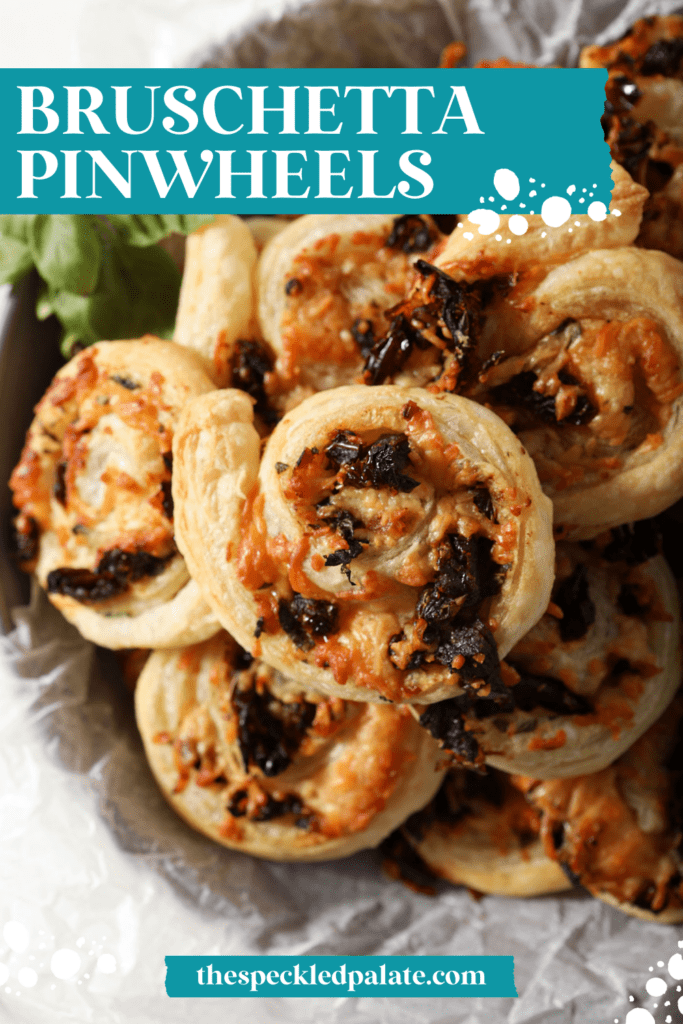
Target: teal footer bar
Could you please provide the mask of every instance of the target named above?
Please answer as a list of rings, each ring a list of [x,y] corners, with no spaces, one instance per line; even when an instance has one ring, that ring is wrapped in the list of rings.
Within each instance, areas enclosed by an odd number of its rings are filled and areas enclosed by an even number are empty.
[[[217,998],[324,997],[337,998],[341,996],[442,997],[508,997],[517,995],[514,980],[514,961],[512,956],[368,956],[354,957],[332,956],[166,956],[166,992],[169,997],[202,997]]]

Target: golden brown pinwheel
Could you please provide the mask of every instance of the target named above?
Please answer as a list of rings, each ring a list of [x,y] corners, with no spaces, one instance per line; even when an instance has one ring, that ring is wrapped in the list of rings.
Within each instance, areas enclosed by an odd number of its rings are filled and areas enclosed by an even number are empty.
[[[507,689],[507,703],[465,695],[426,708],[419,719],[462,763],[479,764],[484,760],[495,768],[540,778],[568,777],[600,770],[621,755],[659,716],[672,699],[680,683],[680,621],[676,582],[664,559],[657,554],[652,524],[645,523],[606,535],[593,545],[561,544],[557,547],[556,579],[549,610],[506,656],[501,675]]]
[[[683,701],[680,694],[654,725],[614,764],[600,772],[575,778],[539,782],[529,778],[515,780],[541,814],[541,833],[547,855],[565,866],[571,876],[595,896],[633,916],[662,923],[683,922],[683,870],[681,816],[681,781],[683,777]]]
[[[191,234],[187,239],[184,271],[174,333],[174,341],[199,353],[205,359],[207,371],[218,386],[224,386],[230,382],[235,348],[239,341],[251,339],[255,333],[255,272],[257,251],[253,236],[247,223],[238,216],[218,215],[214,221]]]
[[[423,277],[369,357],[366,381],[373,383],[419,376],[426,365],[436,365],[427,390],[457,392],[484,404],[506,420],[534,460],[544,491],[553,499],[555,522],[561,537],[591,538],[607,528],[657,514],[683,496],[683,265],[668,254],[626,247],[593,250],[550,269],[534,265],[511,276],[497,274],[499,267],[491,260],[479,281],[458,280],[458,266],[450,265],[448,274],[437,267],[423,266]]]
[[[613,156],[649,192],[636,244],[662,250],[683,259],[683,16],[669,15],[639,20],[622,39],[607,46],[587,46],[581,53],[580,66],[586,68],[606,68],[609,74],[606,90],[607,100],[602,121],[605,135]]]
[[[174,514],[171,490],[173,434],[180,411],[188,400],[213,389],[199,356],[169,342],[149,337],[136,341],[102,342],[77,355],[58,373],[38,406],[19,462],[11,477],[14,503],[19,512],[15,520],[15,551],[21,567],[33,572],[51,600],[86,638],[111,648],[172,646],[207,638],[219,628],[188,572],[174,541]]]
[[[274,860],[328,860],[377,845],[396,826],[431,799],[442,778],[438,745],[416,722],[408,708],[381,704],[362,704],[316,694],[248,655],[224,632],[195,647],[153,653],[141,674],[136,691],[136,715],[148,760],[163,793],[175,810],[192,826],[227,847]]]
[[[425,809],[412,817],[401,831],[432,873],[457,885],[463,885],[481,893],[515,897],[535,896],[563,891],[572,886],[559,864],[545,854],[540,836],[540,814],[530,804],[505,773],[492,770],[484,775],[465,769],[454,769],[448,772],[437,794]]]
[[[222,623],[245,648],[301,683],[338,697],[414,703],[441,700],[465,689],[490,694],[498,687],[498,651],[503,656],[541,615],[549,599],[554,569],[549,508],[527,454],[499,417],[463,398],[408,388],[349,386],[315,394],[286,415],[267,440],[262,459],[250,399],[236,391],[217,392],[188,406],[174,441],[174,496],[178,541],[192,571]]]
[[[275,236],[265,247],[258,266],[258,313],[262,334],[276,355],[274,380],[270,384],[274,399],[289,409],[313,392],[356,382],[362,372],[364,360],[377,335],[384,332],[384,314],[405,296],[414,262],[421,257],[432,259],[445,238],[430,217],[413,215],[398,216],[362,215],[303,215]]]

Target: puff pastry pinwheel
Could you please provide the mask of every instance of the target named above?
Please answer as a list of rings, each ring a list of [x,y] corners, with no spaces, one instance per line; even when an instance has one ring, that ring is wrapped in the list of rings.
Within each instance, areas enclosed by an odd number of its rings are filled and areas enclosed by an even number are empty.
[[[528,897],[563,891],[572,886],[559,864],[545,854],[540,836],[540,815],[504,773],[493,770],[484,775],[463,768],[449,771],[434,800],[422,811],[412,817],[402,830],[403,834],[430,870],[439,877],[482,893],[516,897]]]
[[[650,194],[645,204],[642,223],[636,243],[647,248],[661,249],[683,259],[683,17],[674,15],[644,19],[636,23],[623,39],[608,46],[588,46],[581,52],[580,65],[585,68],[608,68],[609,74],[606,90],[607,100],[602,121],[606,138],[613,156]]]
[[[207,369],[218,387],[230,383],[235,346],[240,340],[253,338],[255,323],[255,272],[257,251],[254,239],[247,223],[238,216],[218,215],[213,222],[198,229],[187,238],[184,270],[174,333],[174,341],[196,351],[205,359]]]
[[[171,490],[173,433],[180,410],[188,400],[212,390],[213,385],[203,369],[200,357],[170,342],[147,337],[137,341],[100,342],[75,357],[59,371],[37,408],[20,460],[10,482],[18,515],[15,520],[15,551],[21,567],[34,572],[50,599],[86,638],[110,648],[163,647],[201,640],[220,628],[190,577],[174,540],[174,514]]]
[[[549,502],[541,493],[532,462],[503,422],[487,410],[460,397],[392,386],[369,388],[359,385],[317,393],[288,413],[269,437],[261,460],[249,398],[232,390],[205,396],[187,406],[174,440],[174,495],[178,544],[219,619],[239,642],[283,673],[326,693],[357,699],[414,703],[440,700],[466,689],[505,692],[498,678],[498,650],[503,656],[543,613],[552,587],[553,559]]]
[[[420,720],[462,763],[479,764],[484,760],[495,768],[541,778],[568,777],[602,769],[627,749],[659,716],[672,699],[680,683],[680,622],[676,582],[664,559],[652,552],[652,526],[648,531],[623,529],[593,545],[559,544],[557,550],[556,581],[549,610],[508,655],[501,671],[508,693],[508,705],[465,695],[432,705],[423,712]]]
[[[683,699],[680,694],[658,721],[614,764],[600,772],[575,778],[540,782],[526,777],[515,780],[542,815],[541,832],[547,854],[562,864],[571,876],[595,896],[633,916],[662,923],[683,922],[683,880],[681,782],[683,778]]]
[[[394,217],[387,215],[308,215],[298,218],[266,245],[258,265],[258,315],[263,336],[276,353],[275,372],[278,379],[274,389],[285,393],[285,406],[290,407],[313,392],[356,382],[363,369],[364,360],[378,334],[384,333],[384,313],[404,296],[416,258],[433,258],[443,238],[431,217],[412,215]]]
[[[247,654],[224,632],[207,641],[189,648],[153,653],[141,674],[135,694],[137,720],[152,771],[169,803],[193,827],[226,846],[268,859],[313,861],[338,858],[378,844],[395,827],[432,798],[442,778],[437,745],[415,721],[408,708],[381,704],[360,704],[311,692]]]
[[[668,255],[629,247],[592,251],[555,267],[537,279],[486,278],[474,284],[455,280],[436,267],[418,263],[424,281],[400,308],[410,308],[411,332],[395,346],[391,330],[376,346],[367,364],[374,371],[370,383],[414,377],[421,385],[420,372],[430,366],[429,391],[456,391],[490,407],[508,422],[534,460],[545,492],[553,499],[555,521],[562,535],[587,539],[612,526],[657,514],[683,496],[683,265]]]

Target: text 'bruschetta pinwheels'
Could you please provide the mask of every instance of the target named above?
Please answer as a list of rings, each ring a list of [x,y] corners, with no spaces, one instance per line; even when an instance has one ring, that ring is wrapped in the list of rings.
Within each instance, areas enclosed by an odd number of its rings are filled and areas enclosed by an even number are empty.
[[[487,695],[506,692],[498,676],[499,661],[545,611],[552,587],[553,555],[549,502],[541,492],[532,462],[501,419],[467,399],[398,387],[367,388],[359,385],[320,392],[289,412],[270,435],[261,458],[251,401],[241,392],[226,389],[188,405],[174,440],[174,496],[178,544],[220,621],[242,645],[285,674],[323,692],[352,699],[432,702],[469,689]]]

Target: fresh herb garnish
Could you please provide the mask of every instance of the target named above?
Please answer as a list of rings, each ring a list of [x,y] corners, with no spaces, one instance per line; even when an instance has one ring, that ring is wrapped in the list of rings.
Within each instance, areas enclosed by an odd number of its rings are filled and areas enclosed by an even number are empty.
[[[135,338],[147,333],[167,338],[172,331],[176,314],[181,274],[171,257],[156,243],[174,232],[186,234],[213,220],[213,215],[43,215],[0,215],[0,283],[15,283],[35,266],[42,280],[36,308],[38,319],[45,319],[54,313],[64,328],[60,348],[67,359],[78,349],[100,340]]]

